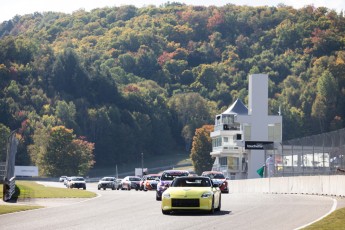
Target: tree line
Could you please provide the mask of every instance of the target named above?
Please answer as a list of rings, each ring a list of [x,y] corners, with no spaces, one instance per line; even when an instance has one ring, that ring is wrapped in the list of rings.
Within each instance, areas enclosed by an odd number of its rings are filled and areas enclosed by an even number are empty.
[[[284,4],[274,7],[260,7],[238,6],[230,4],[220,7],[191,6],[174,2],[165,4],[159,7],[149,6],[138,8],[131,6],[97,8],[89,12],[81,10],[68,14],[54,12],[34,13],[15,17],[0,24],[0,129],[4,131],[0,138],[1,143],[9,130],[19,129],[18,165],[36,164],[42,160],[40,154],[51,153],[55,158],[58,154],[58,148],[54,150],[49,147],[56,131],[62,132],[57,137],[68,140],[69,154],[81,153],[89,164],[86,168],[122,164],[139,159],[142,151],[148,157],[170,154],[174,151],[190,152],[196,129],[213,122],[215,115],[222,112],[238,97],[246,103],[248,99],[248,74],[267,73],[269,77],[269,114],[277,114],[280,107],[283,118],[283,136],[284,140],[333,130],[344,127],[345,61],[345,20],[343,14],[324,7],[306,6],[298,10]],[[41,174],[57,174],[55,170],[42,169]],[[0,149],[0,157],[4,157],[4,149]]]

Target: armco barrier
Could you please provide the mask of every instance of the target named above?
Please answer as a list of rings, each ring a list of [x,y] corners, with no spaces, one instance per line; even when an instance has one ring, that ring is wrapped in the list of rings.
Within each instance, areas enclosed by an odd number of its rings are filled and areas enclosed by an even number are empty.
[[[4,202],[11,200],[12,197],[15,192],[15,177],[13,177],[9,180],[8,181],[5,177],[3,188],[3,201],[6,201]]]
[[[345,175],[333,175],[325,176],[307,176],[285,177],[261,178],[257,179],[237,180],[229,180],[229,188],[231,193],[270,193],[293,194],[306,194],[338,196],[345,196]]]

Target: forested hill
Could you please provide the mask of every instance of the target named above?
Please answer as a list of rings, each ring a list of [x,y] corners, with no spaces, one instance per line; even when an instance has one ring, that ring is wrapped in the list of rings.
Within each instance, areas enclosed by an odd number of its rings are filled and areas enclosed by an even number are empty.
[[[172,150],[188,148],[196,129],[205,124],[213,124],[215,115],[223,111],[238,97],[247,103],[248,75],[254,73],[268,73],[269,79],[270,114],[277,114],[280,106],[283,117],[283,139],[287,139],[329,131],[344,127],[345,105],[345,19],[343,15],[324,7],[316,8],[309,6],[299,9],[283,5],[276,7],[255,7],[228,5],[221,7],[192,6],[176,3],[169,3],[159,7],[149,6],[141,8],[130,6],[94,9],[90,12],[80,10],[70,14],[50,12],[19,16],[0,24],[0,129],[13,130],[19,128],[21,135],[17,164],[31,164],[33,151],[45,145],[42,130],[58,126],[63,126],[72,130],[75,135],[95,144],[96,165],[108,165],[140,159],[140,153],[145,151],[145,156],[167,154]]]

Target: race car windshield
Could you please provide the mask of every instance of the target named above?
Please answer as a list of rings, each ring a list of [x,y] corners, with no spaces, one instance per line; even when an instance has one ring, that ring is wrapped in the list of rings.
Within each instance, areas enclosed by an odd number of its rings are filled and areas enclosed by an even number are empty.
[[[161,178],[161,180],[170,181],[174,179],[175,177],[188,176],[189,173],[179,173],[173,174],[165,173],[167,174],[163,174]]]
[[[222,174],[210,174],[206,175],[206,176],[212,179],[225,179],[225,176]]]
[[[209,179],[205,178],[176,178],[172,184],[171,187],[210,187],[211,185],[211,183]]]
[[[213,177],[215,179],[225,179],[225,176],[222,174],[214,174]]]
[[[72,178],[73,181],[84,181],[84,178]]]

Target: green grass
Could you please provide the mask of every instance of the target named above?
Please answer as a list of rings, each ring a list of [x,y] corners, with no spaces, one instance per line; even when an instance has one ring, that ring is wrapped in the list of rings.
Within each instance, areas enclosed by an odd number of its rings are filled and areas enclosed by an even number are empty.
[[[15,212],[24,211],[35,209],[42,208],[42,206],[38,206],[24,205],[0,205],[0,215],[3,214],[11,213]]]
[[[194,168],[193,165],[189,165],[191,166],[184,166],[180,167],[178,166],[173,168],[173,169],[178,170],[186,170],[190,172],[194,172]]]
[[[97,195],[95,193],[88,191],[76,189],[57,188],[55,187],[47,187],[38,183],[30,181],[16,181],[16,185],[18,189],[17,189],[15,195],[14,193],[14,197],[18,197],[18,199],[33,198],[89,198],[94,197]]]
[[[16,181],[16,191],[12,198],[19,200],[23,199],[40,198],[91,198],[96,196],[96,194],[92,192],[83,190],[75,189],[58,188],[52,187],[47,187],[38,183],[30,181]],[[2,214],[15,212],[28,210],[42,208],[42,206],[24,205],[16,205],[11,204],[7,205],[0,205],[0,215]],[[0,198],[3,199],[3,186],[4,185],[0,184]]]
[[[176,152],[168,155],[153,156],[144,156],[144,168],[148,168],[149,173],[156,173],[156,171],[153,171],[152,168],[163,166],[171,166],[171,168],[175,168],[180,165],[187,164],[193,164],[189,157],[189,153],[183,152]],[[87,176],[92,177],[100,177],[112,175],[116,175],[116,161],[112,167],[99,167],[95,166],[95,168],[91,169]],[[129,163],[125,164],[117,164],[118,174],[132,172],[134,175],[135,168],[141,168],[141,155],[138,154],[138,158],[137,161],[133,161]]]
[[[345,208],[341,208],[333,212],[329,215],[321,220],[303,229],[306,230],[332,230],[330,229],[344,230],[345,228]]]

